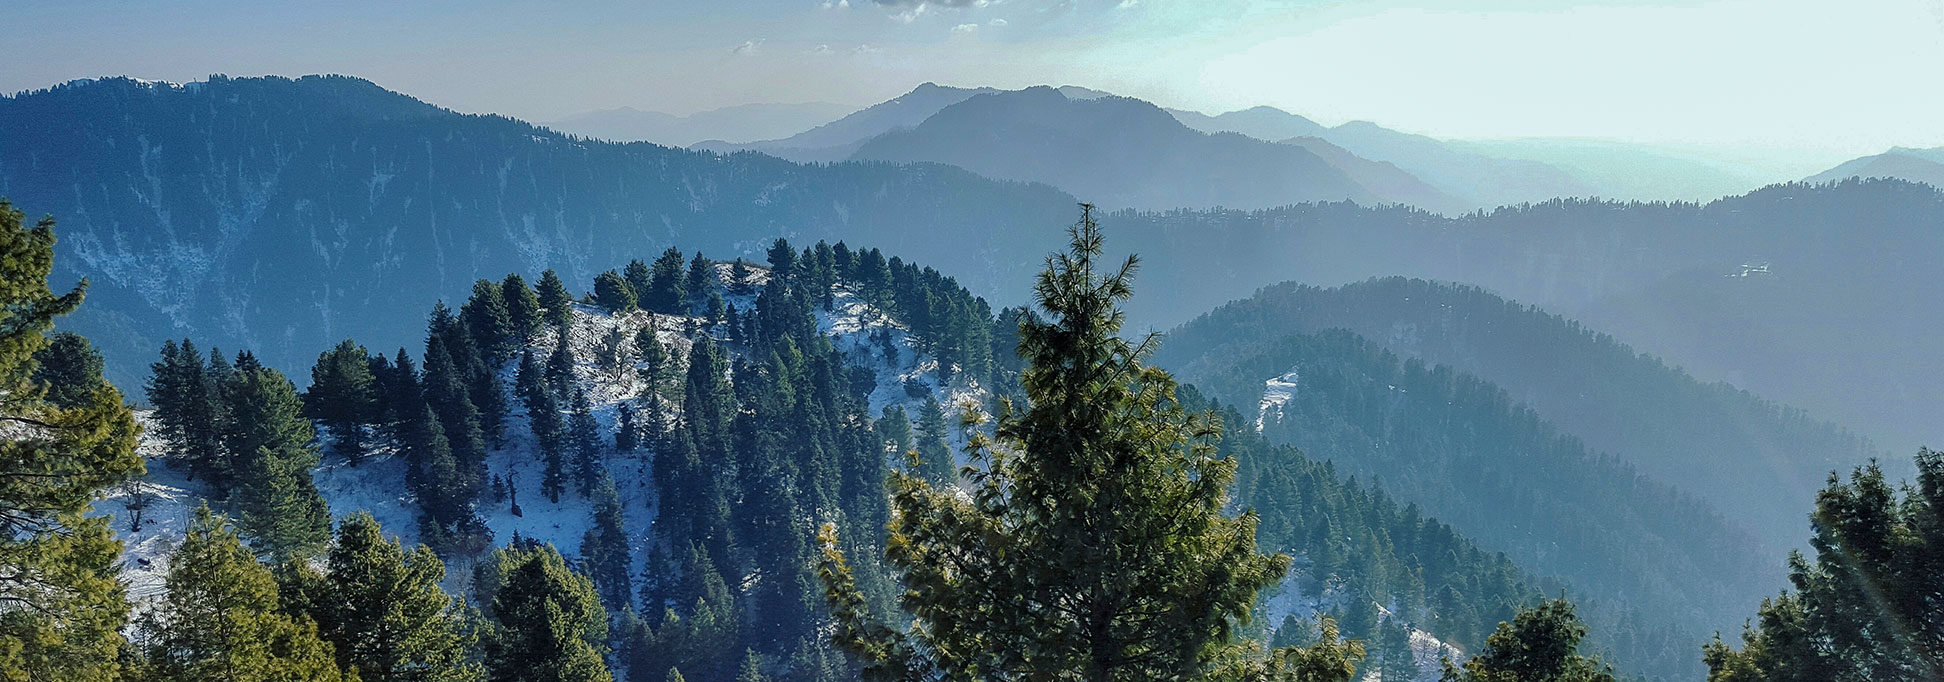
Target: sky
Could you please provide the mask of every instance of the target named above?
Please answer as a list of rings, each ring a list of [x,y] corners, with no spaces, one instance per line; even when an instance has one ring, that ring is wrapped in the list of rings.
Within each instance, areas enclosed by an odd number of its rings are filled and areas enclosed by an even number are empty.
[[[293,2],[282,0],[0,0],[13,36],[0,58],[0,91],[15,92],[85,77],[120,75],[184,82],[219,73],[232,75],[345,73],[455,109],[546,121],[589,110],[624,106],[680,114],[750,102],[830,102],[865,105],[896,96],[925,81],[964,86],[1080,85],[1209,113],[1269,104],[1331,124],[1367,119],[1393,128],[1448,138],[1570,137],[1837,159],[1903,146],[1944,147],[1944,0],[587,0],[453,0]]]

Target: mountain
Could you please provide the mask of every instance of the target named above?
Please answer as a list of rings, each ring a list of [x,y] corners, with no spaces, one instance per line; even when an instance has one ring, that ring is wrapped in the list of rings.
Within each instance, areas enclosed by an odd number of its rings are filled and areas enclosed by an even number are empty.
[[[1601,195],[1598,188],[1553,165],[1532,161],[1502,158],[1472,151],[1430,137],[1399,132],[1365,121],[1353,121],[1313,134],[1364,158],[1391,163],[1473,207],[1487,209],[1561,197],[1588,197]]]
[[[558,131],[586,137],[621,142],[645,141],[668,146],[682,147],[706,140],[754,141],[780,138],[803,132],[856,111],[856,106],[816,102],[793,104],[769,103],[745,104],[680,116],[654,111],[644,111],[626,107],[585,112],[542,124]]]
[[[404,290],[445,298],[463,295],[477,278],[552,268],[574,282],[625,263],[624,253],[655,253],[670,245],[721,253],[750,253],[778,235],[805,240],[858,238],[977,273],[1014,258],[1020,249],[1047,250],[1058,235],[1037,228],[1050,216],[1067,216],[1074,200],[1050,188],[993,182],[950,167],[873,164],[807,167],[752,153],[728,156],[654,146],[578,140],[506,118],[457,114],[353,78],[333,77],[216,79],[178,86],[121,79],[80,82],[0,99],[0,193],[29,213],[59,218],[56,281],[90,279],[89,305],[69,325],[96,338],[116,382],[133,387],[164,337],[190,336],[229,350],[250,349],[270,365],[291,371],[309,364],[319,339],[355,337],[392,349],[418,339],[420,301],[398,299]],[[908,227],[921,222],[956,236],[949,246]],[[1023,298],[1023,278],[1007,287]]]
[[[93,336],[117,381],[132,387],[163,337],[191,335],[231,350],[250,348],[278,368],[299,369],[311,361],[310,338],[354,336],[392,348],[417,338],[418,310],[393,291],[460,297],[477,277],[555,268],[575,282],[622,263],[622,254],[678,247],[752,256],[774,236],[882,244],[891,254],[948,268],[967,287],[1000,305],[1025,301],[1035,253],[1052,250],[1077,198],[1049,187],[993,181],[947,166],[863,163],[805,166],[755,154],[728,155],[575,139],[501,117],[460,115],[349,77],[212,79],[179,86],[110,78],[0,98],[0,194],[28,213],[58,218],[57,281],[91,278],[90,304],[69,325]],[[1165,329],[1277,281],[1336,285],[1397,274],[1466,283],[1626,334],[1628,342],[1705,381],[1721,380],[1848,425],[1894,453],[1944,439],[1922,406],[1944,399],[1944,359],[1904,349],[1944,328],[1944,312],[1924,304],[1940,285],[1921,264],[1944,258],[1934,227],[1944,216],[1944,200],[1928,186],[1878,180],[1773,187],[1704,204],[1560,200],[1449,218],[1410,208],[1321,203],[1262,210],[1127,211],[1101,215],[1115,252],[1145,255],[1143,291],[1128,307],[1132,329]],[[1704,312],[1734,292],[1726,275],[1768,261],[1776,306],[1796,292],[1826,305],[1787,313],[1816,325],[1817,346],[1769,342],[1777,327],[1720,335]],[[1680,315],[1622,300],[1664,282],[1666,303],[1688,306]],[[1878,383],[1830,382],[1824,367],[1854,368]],[[1676,281],[1690,272],[1711,285],[1686,299]],[[1679,342],[1715,333],[1728,348]]]
[[[670,547],[716,553],[715,571],[772,578],[780,570],[809,570],[810,562],[793,562],[807,547],[788,533],[834,517],[856,533],[846,547],[857,557],[875,555],[885,471],[903,460],[874,438],[909,437],[929,399],[955,412],[966,401],[990,403],[990,393],[941,375],[938,332],[899,312],[913,300],[964,301],[971,294],[929,268],[894,266],[887,295],[874,294],[866,262],[883,263],[877,250],[812,249],[799,261],[799,294],[776,294],[769,268],[716,265],[710,289],[749,317],[739,324],[722,324],[688,310],[672,314],[572,304],[564,325],[517,338],[517,348],[548,358],[563,344],[570,363],[550,394],[587,396],[592,424],[604,444],[633,418],[645,430],[638,449],[603,450],[596,461],[615,481],[617,514],[603,521],[601,496],[570,486],[546,495],[550,457],[534,427],[536,413],[515,405],[480,465],[493,484],[471,506],[494,545],[526,540],[549,543],[591,574],[617,576],[623,585],[596,583],[610,609],[637,599],[687,615],[693,582],[664,579],[702,565]],[[1263,513],[1260,544],[1298,557],[1289,577],[1268,592],[1257,622],[1268,635],[1331,614],[1371,647],[1367,667],[1404,680],[1436,677],[1439,658],[1476,649],[1498,621],[1557,590],[1583,592],[1571,583],[1527,571],[1500,553],[1486,550],[1446,523],[1291,447],[1273,445],[1244,428],[1221,441],[1221,453],[1242,463],[1237,499]],[[658,431],[654,414],[678,425],[707,416],[649,397],[657,391],[690,396],[695,375],[677,370],[659,390],[642,378],[648,363],[615,340],[654,339],[673,358],[697,357],[698,345],[714,344],[727,368],[737,450],[709,460],[714,479],[749,492],[748,502],[724,510],[739,533],[726,545],[683,514],[709,507],[715,490],[685,477],[694,444]],[[148,474],[97,507],[97,515],[128,511],[139,490],[144,520],[125,527],[123,575],[137,601],[159,597],[173,546],[198,503],[224,496],[208,480],[186,477],[186,457],[152,434],[143,442]],[[390,535],[408,543],[431,541],[408,453],[380,444],[353,465],[326,430],[323,461],[310,475],[334,517],[369,511]],[[784,578],[729,581],[709,599],[729,599],[741,617],[700,646],[789,657],[818,623],[774,601],[807,583]],[[1590,641],[1629,672],[1659,670],[1657,656],[1681,646],[1683,665],[1695,665],[1678,633],[1620,603],[1581,598],[1582,612],[1597,630]],[[625,571],[607,574],[595,569],[615,548],[596,549],[603,522],[620,525]],[[881,608],[892,598],[879,562],[858,561],[865,593]],[[616,664],[668,666],[666,659],[640,656],[627,628],[616,628]],[[695,660],[680,666],[687,676],[711,682],[730,679],[735,668]],[[491,389],[525,397],[519,370],[500,366]],[[444,588],[461,594],[479,589],[473,570],[448,571]],[[1182,400],[1192,409],[1232,411],[1185,387]],[[798,327],[781,338],[769,338],[776,325]],[[979,320],[1003,332],[1004,318]],[[376,425],[370,437],[383,442],[386,427]],[[777,428],[792,434],[790,442],[773,439]],[[1005,383],[998,368],[987,386]],[[572,421],[573,409],[554,416]]]
[[[1606,199],[1651,201],[1658,200],[1702,201],[1740,193],[1791,177],[1787,174],[1777,174],[1754,166],[1717,159],[1700,153],[1612,141],[1550,138],[1523,138],[1503,140],[1455,140],[1445,142],[1453,148],[1499,158],[1543,163],[1562,170],[1595,190],[1596,195]]]
[[[1468,286],[1393,277],[1330,288],[1285,283],[1265,288],[1252,297],[1222,306],[1169,333],[1155,361],[1198,383],[1231,361],[1286,336],[1345,328],[1400,356],[1468,373],[1496,384],[1543,419],[1650,476],[1714,505],[1725,517],[1763,542],[1767,556],[1778,556],[1799,542],[1802,515],[1829,471],[1848,470],[1883,454],[1866,440],[1800,410],[1769,402],[1725,383],[1706,383],[1575,321]]]
[[[1839,181],[1854,177],[1867,178],[1894,178],[1927,184],[1937,187],[1944,187],[1944,148],[1924,149],[1899,148],[1881,154],[1863,157],[1846,162],[1822,173],[1809,177],[1805,181],[1815,183]]]
[[[871,106],[815,128],[787,137],[743,144],[712,140],[695,143],[694,148],[718,152],[755,151],[799,162],[828,162],[846,159],[866,140],[894,130],[916,126],[942,109],[977,95],[999,92],[991,88],[958,88],[926,82],[902,96]]]
[[[1188,127],[1207,133],[1232,132],[1262,140],[1273,141],[1302,137],[1314,137],[1322,134],[1326,128],[1304,117],[1267,106],[1257,106],[1250,109],[1228,112],[1212,116],[1198,112],[1178,109],[1167,109],[1169,113]]]
[[[993,178],[1048,183],[1104,206],[1154,208],[1223,206],[1257,208],[1302,202],[1346,199],[1363,203],[1402,202],[1405,197],[1380,195],[1312,151],[1287,145],[1277,145],[1230,133],[1210,135],[1186,127],[1160,108],[1140,100],[1117,97],[1073,101],[1050,87],[975,96],[943,109],[915,127],[878,136],[863,144],[851,157],[856,160],[946,163]],[[1420,183],[1406,186],[1405,195],[1435,208],[1447,201]]]

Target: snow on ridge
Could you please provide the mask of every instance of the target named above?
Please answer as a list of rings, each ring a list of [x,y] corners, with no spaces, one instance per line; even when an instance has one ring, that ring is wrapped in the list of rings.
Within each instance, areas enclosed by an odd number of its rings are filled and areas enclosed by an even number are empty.
[[[154,433],[150,411],[137,412],[145,430],[138,451],[146,460],[149,473],[131,485],[116,489],[95,504],[93,515],[113,517],[112,526],[124,544],[122,574],[139,609],[162,595],[169,554],[179,544],[197,505],[212,497],[201,481],[190,481]],[[887,406],[903,404],[913,420],[922,399],[907,394],[907,385],[924,386],[954,418],[967,402],[980,403],[984,394],[976,383],[963,378],[941,387],[936,376],[937,360],[919,353],[909,329],[863,300],[851,288],[839,286],[833,294],[832,310],[815,309],[818,328],[851,362],[876,369],[878,380],[868,399],[873,419]],[[489,451],[486,460],[489,479],[497,475],[510,483],[522,514],[512,514],[513,499],[496,502],[483,496],[476,509],[492,533],[494,545],[504,545],[516,535],[552,544],[569,557],[576,556],[591,521],[591,502],[569,486],[557,503],[548,501],[541,486],[544,469],[524,408],[511,392],[517,364],[515,360],[499,370],[511,404],[502,445]],[[634,311],[614,315],[594,306],[576,303],[565,338],[576,359],[575,382],[586,394],[606,437],[611,438],[621,404],[639,396],[643,389],[633,361],[613,372],[600,366],[600,348],[610,333],[619,328],[630,353],[636,333],[651,326],[672,357],[686,357],[692,345],[688,330],[707,327],[699,318]],[[417,504],[406,483],[407,463],[397,452],[381,449],[353,466],[343,458],[326,455],[312,476],[337,521],[361,510],[370,512],[388,535],[410,545],[419,541]],[[636,564],[630,574],[639,579],[645,566],[658,504],[652,473],[652,452],[644,447],[630,453],[608,453],[607,464],[624,507],[624,518]],[[751,264],[749,286],[723,289],[724,300],[744,312],[754,307],[755,291],[768,279],[769,269]],[[455,593],[465,592],[471,577],[471,559],[456,557],[447,560],[446,589]],[[560,337],[550,329],[535,335],[527,346],[543,364]],[[138,497],[148,498],[140,529],[131,529],[129,503]],[[897,358],[888,358],[874,334],[887,333]],[[717,331],[711,334],[733,355],[745,352]],[[731,264],[717,264],[717,273],[727,285]],[[319,441],[329,441],[321,428]]]
[[[1297,395],[1299,380],[1299,373],[1295,368],[1282,375],[1266,380],[1264,392],[1259,403],[1258,417],[1256,421],[1256,431],[1262,431],[1271,417],[1280,420],[1283,407]]]

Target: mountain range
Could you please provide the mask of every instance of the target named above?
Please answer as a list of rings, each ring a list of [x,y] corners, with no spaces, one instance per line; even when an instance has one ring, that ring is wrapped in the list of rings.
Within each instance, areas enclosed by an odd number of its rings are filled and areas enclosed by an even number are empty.
[[[480,276],[554,268],[574,282],[668,246],[756,256],[767,239],[866,241],[909,260],[940,264],[975,292],[1001,304],[1023,302],[1031,263],[1017,255],[1048,251],[1078,197],[1044,185],[992,180],[946,165],[857,162],[805,166],[761,154],[729,154],[576,139],[506,118],[457,114],[353,78],[216,79],[178,86],[119,79],[81,82],[0,99],[0,129],[25,132],[0,139],[0,192],[32,215],[50,214],[62,221],[57,277],[92,279],[92,302],[72,325],[96,336],[118,381],[134,380],[164,336],[190,335],[229,348],[248,347],[279,368],[306,365],[308,338],[353,336],[391,347],[415,338],[420,310],[389,299],[404,287],[457,298]],[[1498,294],[1624,333],[1626,342],[1706,381],[1724,381],[1848,425],[1892,452],[1942,437],[1925,411],[1944,385],[1944,365],[1921,342],[1944,329],[1944,313],[1922,305],[1941,286],[1922,264],[1944,256],[1934,229],[1944,202],[1930,186],[1878,180],[1774,187],[1705,204],[1560,200],[1451,218],[1404,206],[1370,207],[1328,201],[1257,211],[1199,209],[1107,214],[1116,247],[1148,256],[1144,293],[1129,310],[1134,328],[1164,329],[1276,281],[1332,285],[1397,274],[1480,285]],[[1112,98],[1053,104],[1127,109],[1165,130],[1166,113]],[[1780,339],[1785,323],[1805,330],[1799,339]],[[966,94],[933,87],[939,100]],[[1052,102],[1059,92],[1025,94]]]
[[[580,136],[620,142],[642,141],[678,147],[712,139],[747,141],[771,139],[788,135],[829,122],[855,111],[854,106],[819,102],[806,103],[754,103],[709,110],[681,116],[626,107],[585,112],[568,116],[542,124],[555,130]]]

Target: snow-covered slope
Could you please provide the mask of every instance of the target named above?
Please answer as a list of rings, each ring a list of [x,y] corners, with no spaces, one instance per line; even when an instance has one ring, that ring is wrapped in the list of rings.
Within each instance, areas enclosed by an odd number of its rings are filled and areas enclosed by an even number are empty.
[[[144,437],[141,450],[148,463],[148,475],[96,505],[96,515],[111,515],[125,545],[124,575],[131,587],[131,596],[139,602],[160,596],[169,553],[181,539],[196,506],[209,497],[201,482],[187,480],[159,439]],[[952,413],[967,400],[978,401],[980,387],[960,381],[941,387],[936,377],[937,360],[918,352],[907,328],[841,286],[830,311],[817,310],[818,328],[857,365],[874,368],[878,381],[870,396],[872,414],[901,403],[914,416],[918,411],[906,386],[922,384]],[[488,475],[506,478],[518,497],[500,502],[480,499],[478,511],[500,545],[518,536],[551,543],[572,558],[591,522],[591,501],[569,489],[556,504],[541,494],[544,468],[523,407],[515,400],[504,431],[505,443],[487,454]],[[618,327],[630,338],[650,325],[672,354],[685,356],[692,343],[686,330],[705,327],[699,319],[637,311],[616,315],[588,305],[576,305],[566,340],[578,361],[576,377],[606,435],[611,438],[621,404],[639,396],[644,388],[632,367],[610,372],[596,361],[605,338]],[[408,544],[418,542],[417,504],[406,483],[407,463],[396,453],[382,450],[353,466],[341,458],[327,456],[312,476],[338,519],[361,510],[371,512],[387,532]],[[650,451],[644,448],[630,453],[609,452],[607,464],[620,494],[637,564],[630,575],[641,576],[657,508]],[[767,271],[752,267],[752,283],[743,294],[724,286],[725,301],[739,310],[753,309],[756,291],[767,278]],[[456,557],[447,561],[447,589],[463,592],[471,575],[469,561]],[[548,357],[558,340],[551,330],[540,333],[529,344],[537,357]],[[872,335],[888,332],[898,357],[888,359]],[[146,500],[139,528],[133,528],[131,503]],[[510,364],[500,373],[510,395],[515,372]],[[718,334],[717,339],[731,354],[744,351]],[[729,265],[718,265],[720,277],[729,280]],[[521,513],[511,511],[516,500]]]

